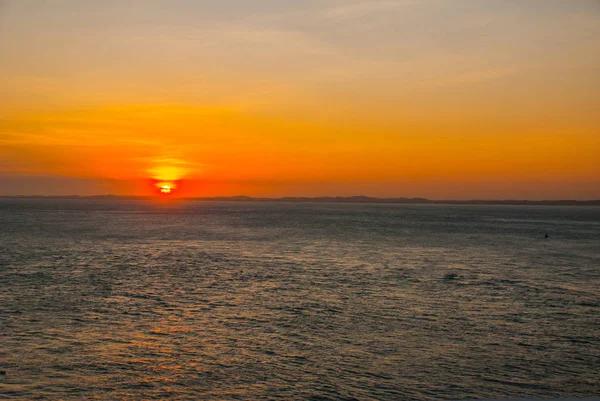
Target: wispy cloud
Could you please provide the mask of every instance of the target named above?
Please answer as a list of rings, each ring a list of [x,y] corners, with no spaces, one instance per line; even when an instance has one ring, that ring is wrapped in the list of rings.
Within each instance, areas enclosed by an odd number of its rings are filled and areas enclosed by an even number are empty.
[[[381,12],[387,12],[404,8],[413,5],[421,4],[425,1],[409,0],[382,0],[380,1],[364,1],[345,4],[327,8],[322,12],[323,16],[328,18],[343,19],[351,19],[358,18]]]

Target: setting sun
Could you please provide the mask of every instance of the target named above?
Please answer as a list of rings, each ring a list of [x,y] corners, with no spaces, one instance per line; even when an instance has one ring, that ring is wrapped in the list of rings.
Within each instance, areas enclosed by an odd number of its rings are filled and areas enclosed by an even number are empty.
[[[155,195],[162,196],[168,196],[170,197],[175,195],[175,193],[178,193],[179,181],[159,181],[155,180],[151,183],[154,188],[153,192]]]

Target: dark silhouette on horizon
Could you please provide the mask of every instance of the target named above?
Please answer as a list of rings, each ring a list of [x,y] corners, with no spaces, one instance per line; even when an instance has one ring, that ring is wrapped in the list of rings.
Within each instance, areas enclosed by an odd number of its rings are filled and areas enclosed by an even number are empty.
[[[526,206],[600,206],[600,200],[513,200],[509,199],[505,200],[434,200],[423,198],[381,198],[365,196],[333,197],[272,197],[226,196],[217,196],[213,197],[187,197],[175,198],[172,200],[203,201],[230,202],[278,202],[301,203],[361,203],[384,204],[435,204],[458,205],[503,205]],[[130,200],[148,200],[155,198],[151,196],[133,196],[101,195],[87,196],[75,195],[55,196],[33,195],[0,195],[0,199],[88,199],[109,200],[113,199]]]

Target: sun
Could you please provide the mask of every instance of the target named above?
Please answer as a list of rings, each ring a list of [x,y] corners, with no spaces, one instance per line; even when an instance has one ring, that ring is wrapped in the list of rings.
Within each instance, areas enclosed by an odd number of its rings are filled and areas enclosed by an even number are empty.
[[[180,183],[175,181],[156,181],[151,184],[154,188],[154,194],[160,197],[169,198],[175,196],[178,192]]]
[[[176,159],[164,158],[160,160],[169,161],[169,165],[157,166],[148,170],[150,174],[149,182],[152,185],[154,194],[164,199],[174,197],[179,197],[180,185],[182,181],[182,177],[186,170],[178,165],[186,162]],[[170,165],[172,163],[176,165]]]

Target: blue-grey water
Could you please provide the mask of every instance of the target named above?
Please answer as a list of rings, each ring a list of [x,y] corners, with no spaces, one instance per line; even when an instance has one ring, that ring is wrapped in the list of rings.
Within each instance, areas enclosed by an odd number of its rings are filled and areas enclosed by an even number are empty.
[[[521,397],[600,396],[600,207],[546,207],[177,202],[168,204],[117,200],[47,200],[3,199],[0,208],[0,398],[57,400],[178,399],[219,400],[424,400]]]

